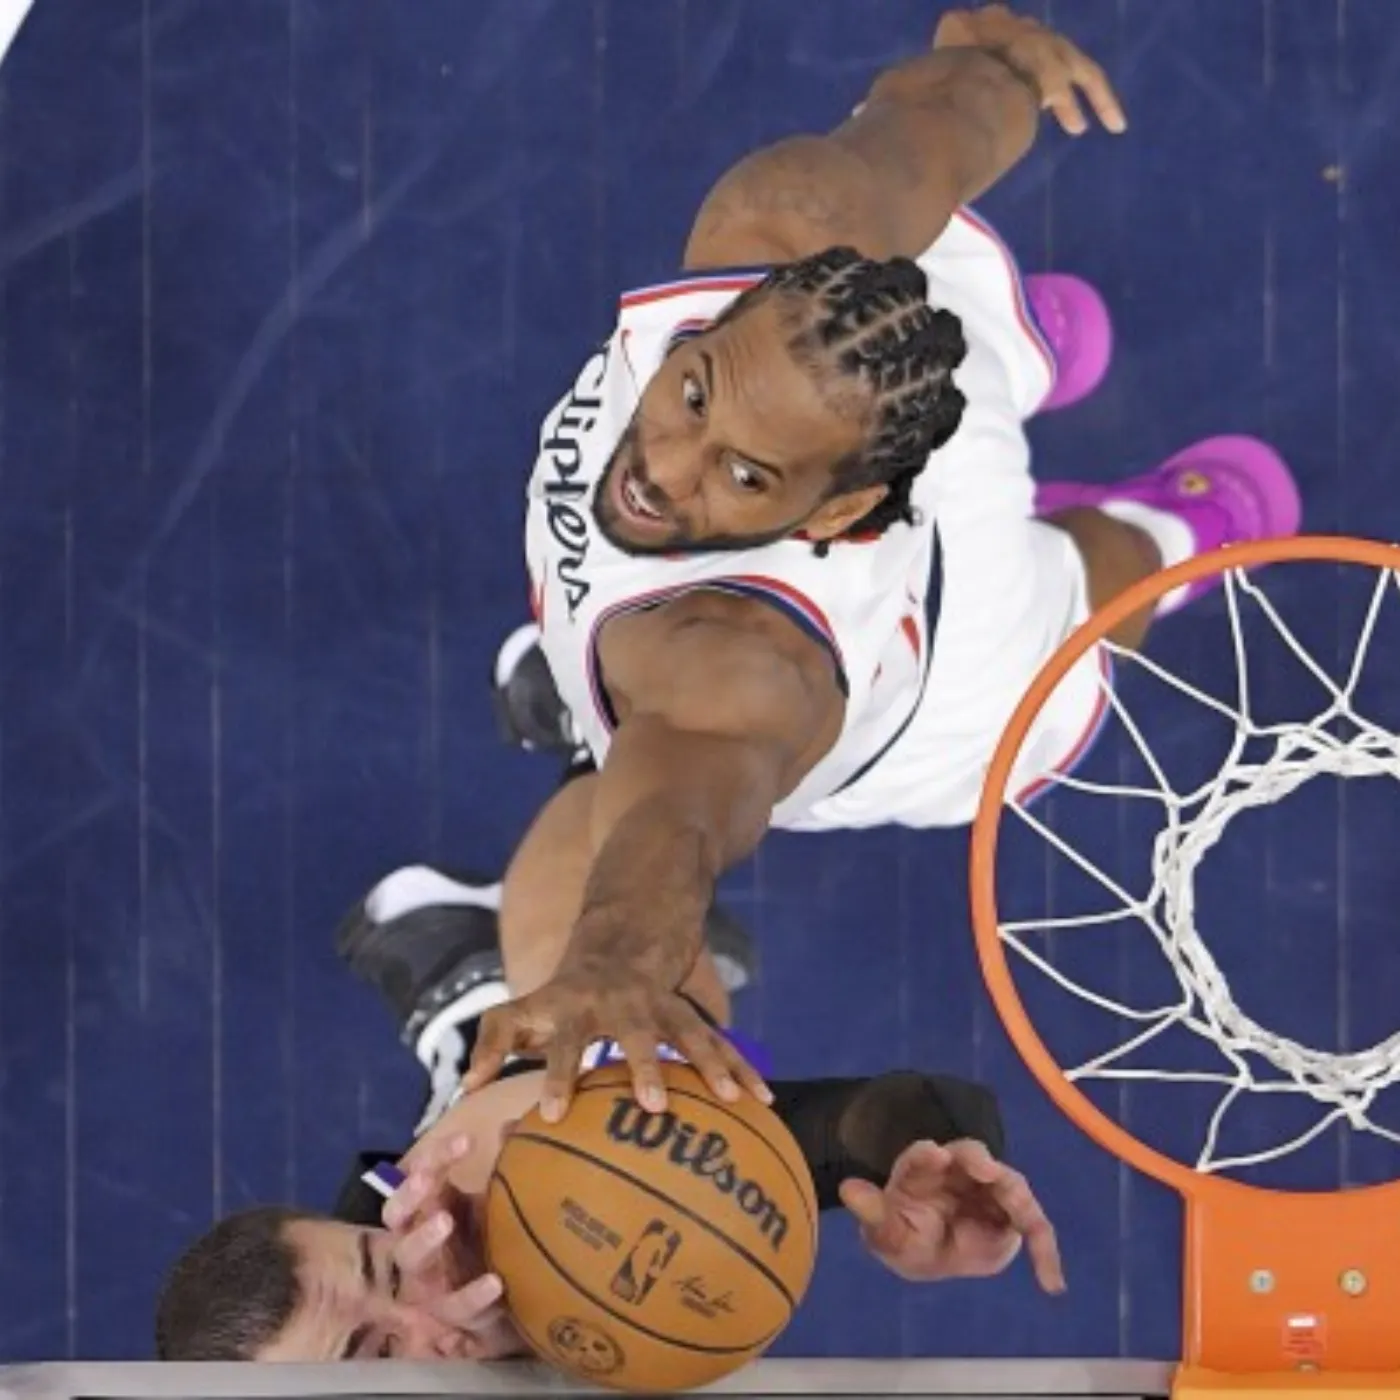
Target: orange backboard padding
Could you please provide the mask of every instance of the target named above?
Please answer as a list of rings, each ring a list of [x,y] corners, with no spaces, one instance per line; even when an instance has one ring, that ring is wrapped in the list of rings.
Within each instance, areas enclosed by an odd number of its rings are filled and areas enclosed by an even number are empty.
[[[1400,1372],[1361,1372],[1335,1373],[1313,1372],[1234,1374],[1211,1371],[1201,1367],[1183,1366],[1177,1369],[1172,1388],[1172,1400],[1364,1400],[1400,1400]]]
[[[1283,1370],[1393,1371],[1400,1379],[1400,1183],[1357,1190],[1306,1194],[1267,1191],[1218,1178],[1201,1178],[1200,1188],[1187,1196],[1185,1222],[1183,1362],[1224,1372]]]

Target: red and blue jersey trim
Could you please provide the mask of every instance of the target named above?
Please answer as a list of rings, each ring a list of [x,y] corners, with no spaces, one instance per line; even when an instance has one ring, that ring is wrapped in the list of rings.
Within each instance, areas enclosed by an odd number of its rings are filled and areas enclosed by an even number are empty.
[[[845,792],[866,776],[890,753],[916,717],[927,689],[942,599],[942,569],[941,536],[935,526],[932,542],[933,547],[927,593],[924,601],[925,633],[921,661],[922,668],[917,694],[905,718],[886,742],[836,789],[836,793]],[[920,653],[916,624],[908,616],[900,624],[917,657]]]
[[[650,285],[624,293],[620,299],[621,309],[626,310],[677,297],[700,292],[728,292],[741,293],[759,284],[772,270],[766,266],[752,266],[701,270],[687,273],[682,278]]]
[[[843,695],[848,693],[848,680],[842,650],[829,620],[823,610],[804,594],[781,580],[761,575],[733,575],[659,588],[621,600],[602,611],[594,621],[588,641],[587,668],[590,688],[596,713],[610,732],[617,727],[616,714],[604,685],[598,647],[602,629],[610,620],[625,614],[650,609],[697,591],[716,591],[761,602],[778,610],[829,652],[835,665],[837,681]]]
[[[672,330],[668,346],[668,352],[679,344],[694,338],[709,329],[713,321],[707,318],[697,318],[691,317],[681,322]]]
[[[1010,279],[1017,320],[1039,355],[1044,359],[1051,378],[1051,392],[1057,376],[1057,367],[1054,354],[1038,325],[1026,296],[1022,273],[1014,255],[995,229],[971,208],[964,207],[956,211],[955,216],[990,240],[1002,255]]]
[[[1050,772],[1035,780],[1013,798],[1016,805],[1028,806],[1065,777],[1073,774],[1095,745],[1107,722],[1110,710],[1109,693],[1113,688],[1115,675],[1112,655],[1107,647],[1099,647],[1099,661],[1103,683],[1100,687],[1093,711],[1080,736],[1065,756]]]

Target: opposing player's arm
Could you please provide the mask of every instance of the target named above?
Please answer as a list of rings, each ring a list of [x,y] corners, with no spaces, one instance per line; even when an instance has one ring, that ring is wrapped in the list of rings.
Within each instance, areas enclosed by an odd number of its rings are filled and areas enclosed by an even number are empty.
[[[752,852],[767,829],[774,806],[797,786],[839,732],[845,708],[832,656],[771,608],[718,594],[696,593],[657,611],[614,622],[603,638],[601,655],[609,692],[621,720],[599,780],[593,818],[595,861],[565,963],[571,966],[626,965],[672,988],[684,979],[700,950],[703,918],[719,874]]]
[[[940,22],[933,51],[880,73],[857,113],[826,136],[796,135],[749,155],[719,180],[702,205],[686,249],[685,266],[695,268],[791,260],[843,243],[873,257],[918,256],[935,240],[955,210],[987,189],[1026,153],[1033,141],[1042,104],[1051,107],[1068,131],[1086,128],[1074,90],[1082,89],[1102,121],[1112,130],[1123,130],[1122,112],[1103,72],[1068,40],[998,5],[975,11],[949,11]]]

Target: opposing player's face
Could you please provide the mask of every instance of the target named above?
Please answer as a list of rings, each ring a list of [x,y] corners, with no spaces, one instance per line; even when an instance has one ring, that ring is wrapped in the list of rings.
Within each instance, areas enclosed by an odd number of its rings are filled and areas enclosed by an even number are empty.
[[[401,1297],[401,1279],[390,1255],[390,1236],[383,1230],[359,1228],[331,1221],[300,1221],[287,1230],[300,1256],[301,1305],[276,1339],[259,1351],[257,1361],[330,1361],[346,1359],[438,1359],[455,1354],[456,1333]]]
[[[651,380],[600,484],[594,510],[601,530],[611,542],[630,553],[665,553],[754,547],[801,531],[814,540],[835,538],[879,502],[883,487],[832,496],[831,485],[835,465],[862,446],[860,403],[836,400],[788,350],[789,332],[772,303],[760,303],[676,349]]]

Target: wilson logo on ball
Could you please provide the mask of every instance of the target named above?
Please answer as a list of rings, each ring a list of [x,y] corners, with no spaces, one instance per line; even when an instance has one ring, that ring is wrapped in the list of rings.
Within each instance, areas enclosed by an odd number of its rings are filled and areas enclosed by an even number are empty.
[[[742,1211],[755,1220],[762,1235],[769,1241],[775,1251],[781,1249],[790,1225],[786,1215],[769,1199],[758,1182],[745,1175],[734,1158],[729,1140],[721,1133],[703,1130],[670,1111],[651,1113],[628,1097],[618,1096],[604,1130],[612,1141],[651,1153],[663,1153],[672,1164],[711,1184],[721,1194],[732,1196]]]

